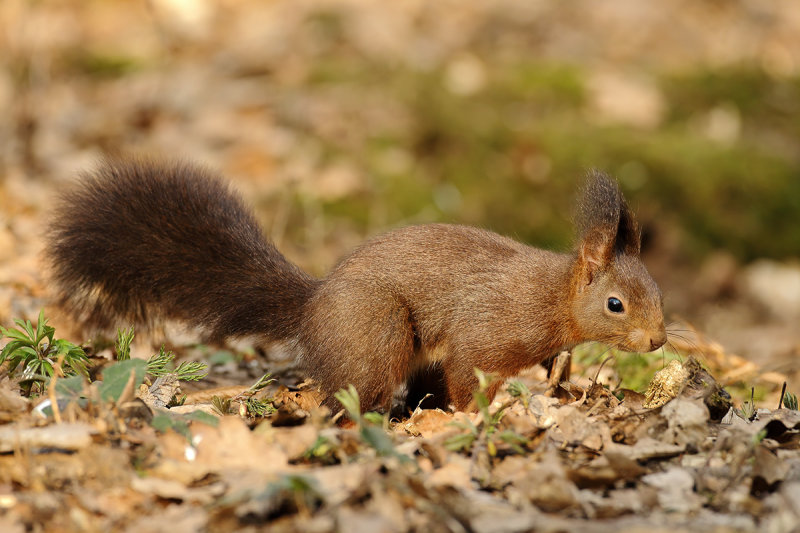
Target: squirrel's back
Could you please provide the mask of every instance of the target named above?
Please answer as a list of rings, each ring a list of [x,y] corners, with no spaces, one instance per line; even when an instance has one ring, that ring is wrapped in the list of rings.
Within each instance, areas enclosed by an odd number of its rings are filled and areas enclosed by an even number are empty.
[[[228,185],[206,168],[184,162],[162,162],[146,159],[108,159],[63,194],[50,227],[49,245],[46,254],[59,303],[91,327],[107,329],[120,323],[148,324],[155,317],[178,319],[204,329],[212,339],[252,334],[266,334],[275,339],[296,336],[301,306],[308,298],[317,282],[283,257],[263,235],[254,217]]]

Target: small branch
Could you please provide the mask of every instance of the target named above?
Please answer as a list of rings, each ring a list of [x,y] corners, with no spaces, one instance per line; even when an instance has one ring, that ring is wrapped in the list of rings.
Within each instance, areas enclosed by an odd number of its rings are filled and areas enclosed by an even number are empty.
[[[552,368],[548,382],[548,386],[544,396],[553,397],[560,383],[566,379],[569,379],[569,375],[571,364],[571,353],[568,351],[562,351],[555,359],[553,363]]]
[[[57,381],[60,375],[63,374],[61,366],[65,356],[62,354],[55,363],[52,376],[48,388],[48,397],[50,401],[54,419],[54,421],[59,425],[62,421],[60,410],[57,399],[56,386]]]

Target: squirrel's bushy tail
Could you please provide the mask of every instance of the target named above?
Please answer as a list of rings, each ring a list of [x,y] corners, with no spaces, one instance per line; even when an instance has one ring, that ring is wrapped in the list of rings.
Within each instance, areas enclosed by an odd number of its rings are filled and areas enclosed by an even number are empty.
[[[177,319],[204,329],[212,340],[257,333],[276,340],[295,336],[304,304],[311,295],[317,282],[288,260],[264,237],[257,223],[238,195],[209,170],[184,162],[160,162],[143,159],[107,159],[60,197],[49,231],[46,258],[59,303],[86,325],[104,330],[128,324],[147,325],[156,317]]]

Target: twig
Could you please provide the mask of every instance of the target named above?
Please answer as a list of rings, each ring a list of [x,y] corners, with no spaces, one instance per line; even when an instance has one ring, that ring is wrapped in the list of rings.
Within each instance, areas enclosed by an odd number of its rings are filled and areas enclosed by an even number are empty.
[[[784,381],[782,387],[778,406],[778,410],[782,408],[785,394],[787,385],[787,381]]]
[[[552,366],[552,370],[548,382],[548,387],[544,394],[546,397],[553,397],[560,384],[565,378],[569,380],[569,369],[571,365],[571,353],[568,351],[562,351],[555,359]]]
[[[62,370],[61,365],[66,354],[61,354],[56,362],[55,362],[53,372],[48,388],[48,397],[50,401],[54,420],[59,425],[62,421],[60,410],[57,399],[56,390],[56,385],[59,375],[62,374]]]

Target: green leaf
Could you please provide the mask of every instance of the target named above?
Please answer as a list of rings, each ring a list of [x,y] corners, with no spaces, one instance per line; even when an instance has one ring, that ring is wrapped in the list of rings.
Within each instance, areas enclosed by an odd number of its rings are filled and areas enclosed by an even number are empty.
[[[166,351],[164,345],[162,345],[158,353],[151,356],[147,361],[147,373],[155,377],[160,377],[169,373],[168,367],[170,362],[174,360],[175,356],[171,351]]]
[[[8,370],[9,374],[13,374],[17,367],[20,363],[22,359],[21,357],[11,357],[7,360],[9,361]]]
[[[84,390],[85,380],[83,376],[77,375],[57,380],[55,386],[57,397],[72,401],[80,398]]]
[[[524,437],[510,430],[505,430],[499,434],[499,438],[504,442],[508,444],[516,453],[522,454],[526,453],[523,447],[528,444],[528,440]]]
[[[217,351],[208,356],[208,360],[211,365],[222,365],[231,362],[235,362],[236,358],[232,352],[224,350],[220,350],[222,351]]]
[[[24,330],[26,332],[29,339],[36,344],[36,335],[34,331],[31,322],[28,320],[23,321],[25,322],[19,321],[17,322]]]
[[[793,410],[798,410],[798,400],[796,395],[790,392],[786,392],[781,405],[785,408]]]
[[[275,379],[271,377],[271,373],[266,373],[247,390],[254,394],[258,392],[267,387],[267,386],[275,381]]]
[[[509,383],[507,389],[510,395],[515,398],[519,398],[523,404],[526,409],[528,408],[530,399],[532,395],[530,390],[525,384],[518,380],[514,380]]]
[[[339,401],[347,412],[349,417],[353,420],[358,422],[361,418],[360,407],[360,399],[357,391],[353,385],[349,384],[347,390],[341,389],[333,395]]]
[[[16,329],[13,328],[6,330],[6,336],[17,340],[27,345],[31,346],[35,345],[33,337],[31,335],[30,337],[23,332]]]
[[[35,360],[38,359],[38,354],[35,349],[29,346],[21,346],[17,351],[17,353],[22,354],[25,359],[31,359]]]
[[[464,433],[448,438],[444,443],[445,448],[451,451],[456,451],[469,450],[476,439],[476,435],[471,433]]]
[[[155,377],[160,377],[169,374],[175,374],[179,380],[188,381],[198,381],[204,378],[208,375],[208,366],[206,363],[191,361],[183,361],[177,368],[170,370],[172,361],[176,358],[172,351],[166,351],[163,344],[158,353],[150,357],[147,361],[147,373]]]
[[[128,360],[119,362],[108,367],[103,372],[103,382],[100,388],[100,395],[103,400],[108,401],[117,401],[121,395],[132,373],[134,374],[134,388],[137,388],[143,381],[146,371],[146,361],[139,359],[130,359]]]
[[[150,425],[155,429],[160,432],[164,433],[172,427],[173,421],[171,415],[160,413],[162,414],[156,414],[151,420]]]
[[[166,433],[170,429],[178,433],[186,438],[190,443],[192,436],[188,424],[185,420],[166,414],[158,414],[153,417],[150,423],[153,428],[162,433]]]
[[[132,326],[127,329],[117,329],[117,338],[115,346],[118,361],[130,360],[130,346],[134,336],[134,327]]]
[[[382,425],[384,420],[384,416],[380,413],[371,411],[371,412],[364,413],[363,417],[367,422],[378,425]]]
[[[21,341],[13,340],[8,343],[3,349],[0,353],[0,363],[2,363],[8,356],[12,354],[22,346],[25,345]]]
[[[208,365],[202,362],[190,361],[184,361],[174,370],[179,380],[188,381],[198,381],[204,378],[208,375]]]
[[[479,383],[479,390],[483,391],[487,390],[490,383],[490,376],[487,375],[477,367],[473,369],[475,375],[478,379]]]
[[[184,417],[186,420],[198,422],[214,427],[217,427],[219,424],[219,418],[213,415],[203,411],[198,410],[185,414]]]
[[[268,399],[258,399],[251,397],[245,401],[245,404],[248,414],[252,416],[259,416],[259,417],[274,413],[276,410],[272,403],[272,401]]]
[[[44,329],[46,325],[46,320],[44,316],[44,311],[45,310],[41,309],[38,316],[35,337],[35,341],[37,344],[44,338],[45,334]]]
[[[474,393],[474,398],[478,407],[482,411],[488,409],[490,403],[488,397],[484,393],[480,392]]]
[[[306,459],[320,458],[325,456],[333,450],[334,446],[329,439],[321,435],[319,435],[314,443],[304,452],[303,457]]]
[[[52,377],[54,370],[52,363],[48,360],[42,359],[38,360],[41,371],[41,373],[48,377]]]
[[[382,427],[374,425],[364,425],[361,429],[361,437],[367,444],[377,451],[379,455],[388,456],[398,455],[394,448],[393,442],[392,441]]]
[[[43,328],[43,334],[41,338],[36,340],[38,342],[44,338],[47,338],[49,344],[52,344],[54,339],[55,329],[55,328],[51,326],[47,326]]]
[[[54,341],[50,349],[53,353],[53,358],[56,359],[63,354],[65,367],[64,370],[65,374],[79,374],[88,375],[87,368],[90,362],[82,348],[70,342],[63,339],[59,339]]]

